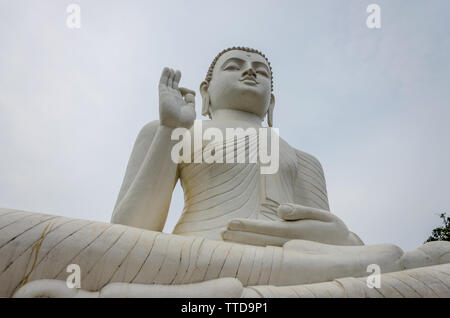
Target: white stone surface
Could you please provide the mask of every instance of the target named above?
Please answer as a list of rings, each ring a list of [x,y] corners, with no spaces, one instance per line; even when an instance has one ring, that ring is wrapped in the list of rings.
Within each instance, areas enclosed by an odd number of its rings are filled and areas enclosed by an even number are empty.
[[[416,263],[410,261],[409,254],[417,255],[417,250],[405,253],[394,245],[356,246],[339,247],[310,241],[291,241],[283,247],[269,246],[265,247],[210,240],[205,238],[161,233],[125,226],[71,219],[35,213],[0,209],[0,237],[9,237],[0,244],[0,297],[10,297],[15,293],[20,296],[43,294],[51,296],[68,297],[103,296],[84,293],[103,291],[104,295],[126,295],[130,297],[155,297],[155,294],[179,297],[181,289],[190,295],[202,297],[205,286],[213,286],[217,296],[231,296],[227,283],[234,288],[250,286],[253,290],[242,290],[243,295],[252,295],[254,291],[278,297],[292,293],[291,288],[279,289],[280,286],[290,286],[296,290],[300,287],[299,297],[305,296],[309,290],[313,293],[309,296],[324,296],[321,286],[337,291],[332,295],[338,296],[341,292],[334,286],[344,278],[351,288],[364,283],[364,279],[350,281],[347,277],[365,277],[368,264],[380,264],[382,274],[389,278],[382,290],[393,296],[412,296],[415,292],[422,296],[443,295],[450,296],[450,265],[432,267],[447,262],[445,255],[450,252],[450,242],[435,242],[424,245],[420,249],[434,254],[430,261],[427,257],[427,266],[422,267],[423,260],[415,256]],[[67,265],[76,263],[81,267],[81,292],[68,291],[65,281],[69,275],[66,271]],[[299,286],[321,282],[333,282],[332,285],[314,285],[313,289]],[[19,292],[22,286],[35,281],[32,285]],[[418,271],[408,272],[402,270],[419,267]],[[222,285],[220,278],[233,278]],[[211,285],[194,285],[209,280]],[[159,289],[153,285],[172,286]],[[197,286],[203,286],[200,293],[196,290]],[[151,288],[145,288],[144,284],[153,284]],[[347,292],[354,296],[356,292]]]

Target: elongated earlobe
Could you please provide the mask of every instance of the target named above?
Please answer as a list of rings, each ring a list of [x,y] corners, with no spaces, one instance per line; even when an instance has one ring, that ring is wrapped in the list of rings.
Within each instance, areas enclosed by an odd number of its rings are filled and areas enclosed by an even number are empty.
[[[203,81],[200,86],[200,92],[202,96],[202,114],[203,116],[207,116],[211,118],[210,109],[210,100],[208,91],[208,82],[204,81]]]
[[[205,96],[202,96],[202,115],[205,116],[211,117],[210,110],[210,105],[209,94],[206,93]]]
[[[269,108],[267,114],[267,119],[268,125],[269,127],[273,127],[273,115],[275,103],[275,98],[273,94],[271,94],[271,98]]]

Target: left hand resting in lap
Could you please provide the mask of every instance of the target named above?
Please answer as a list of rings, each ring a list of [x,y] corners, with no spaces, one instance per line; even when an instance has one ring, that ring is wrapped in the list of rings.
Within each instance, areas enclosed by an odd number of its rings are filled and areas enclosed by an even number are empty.
[[[277,212],[281,220],[277,221],[254,219],[245,219],[243,218],[233,219],[228,223],[227,230],[222,233],[222,237],[225,241],[229,241],[246,244],[264,246],[270,245],[275,246],[281,246],[288,241],[298,239],[318,242],[326,244],[341,245],[362,245],[362,242],[349,230],[342,220],[328,211],[295,204],[281,204],[278,208]]]

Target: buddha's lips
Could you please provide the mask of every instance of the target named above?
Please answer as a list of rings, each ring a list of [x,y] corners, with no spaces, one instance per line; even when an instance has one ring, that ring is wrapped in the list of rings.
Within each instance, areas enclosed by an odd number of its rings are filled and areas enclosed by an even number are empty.
[[[254,82],[255,84],[259,84],[259,83],[254,77],[250,76],[245,76],[245,77],[240,79],[240,81],[244,81],[248,80]]]

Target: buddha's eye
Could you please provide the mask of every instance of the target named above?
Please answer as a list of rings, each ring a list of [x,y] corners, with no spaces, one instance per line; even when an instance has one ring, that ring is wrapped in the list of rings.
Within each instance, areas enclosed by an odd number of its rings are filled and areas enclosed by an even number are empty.
[[[240,69],[238,65],[234,64],[230,64],[228,65],[223,69],[226,70],[238,70]]]
[[[266,77],[268,77],[268,74],[265,70],[261,69],[262,70],[257,70],[256,73]]]

